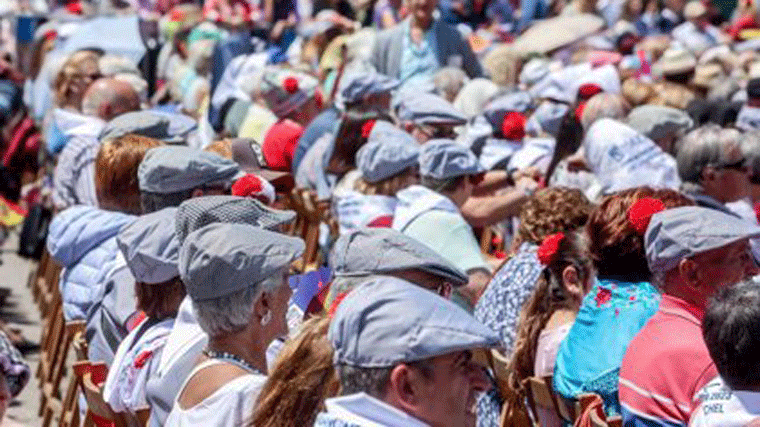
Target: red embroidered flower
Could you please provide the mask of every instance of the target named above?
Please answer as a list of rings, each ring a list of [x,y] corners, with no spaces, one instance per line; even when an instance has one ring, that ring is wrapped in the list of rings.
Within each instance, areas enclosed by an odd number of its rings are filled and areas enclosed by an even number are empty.
[[[606,288],[600,287],[596,296],[595,297],[595,301],[598,307],[609,302],[611,299],[612,294],[611,290],[610,290]]]
[[[526,119],[523,114],[516,112],[509,112],[503,117],[502,128],[502,133],[505,138],[515,141],[521,141],[525,136],[525,129]]]
[[[376,122],[376,120],[372,119],[365,121],[363,125],[362,124],[361,133],[362,137],[366,139],[370,136],[372,130]]]
[[[630,301],[634,301],[636,300],[636,296],[634,295],[630,296],[629,299]]]
[[[564,233],[560,232],[546,237],[538,248],[537,256],[542,265],[548,265],[554,261],[559,250],[559,246],[564,237]]]
[[[496,250],[495,252],[494,250],[493,256],[498,259],[506,259],[507,255],[505,251],[500,250]]]
[[[294,77],[288,77],[283,80],[283,87],[288,93],[293,94],[299,91],[299,84],[298,80]]]
[[[141,369],[153,355],[153,351],[147,351],[140,353],[135,359],[134,363],[134,367],[137,369]]]
[[[642,198],[633,204],[628,211],[628,220],[633,229],[641,236],[644,235],[651,220],[652,215],[658,212],[665,210],[665,206],[661,200],[653,198]]]

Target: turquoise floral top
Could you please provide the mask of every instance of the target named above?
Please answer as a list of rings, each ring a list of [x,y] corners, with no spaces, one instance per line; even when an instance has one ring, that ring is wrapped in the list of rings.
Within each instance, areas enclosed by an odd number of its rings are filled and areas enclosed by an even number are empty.
[[[605,401],[605,407],[608,414],[619,414],[618,385],[618,373],[628,344],[657,310],[660,302],[660,293],[649,282],[625,282],[613,280],[599,280],[584,298],[576,320],[559,349],[554,374],[554,388],[561,395],[567,398],[572,398],[582,393],[591,392],[599,394]]]

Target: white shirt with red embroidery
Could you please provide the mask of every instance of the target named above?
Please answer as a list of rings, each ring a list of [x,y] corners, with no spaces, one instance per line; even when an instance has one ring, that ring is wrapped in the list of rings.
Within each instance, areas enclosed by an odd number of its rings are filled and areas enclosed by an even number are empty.
[[[128,412],[132,413],[149,408],[145,395],[145,390],[147,381],[158,367],[161,354],[174,324],[173,318],[163,320],[145,329],[150,319],[146,318],[135,328],[130,333],[119,346],[108,374],[103,390],[103,397],[115,412]],[[137,334],[144,330],[138,339]]]

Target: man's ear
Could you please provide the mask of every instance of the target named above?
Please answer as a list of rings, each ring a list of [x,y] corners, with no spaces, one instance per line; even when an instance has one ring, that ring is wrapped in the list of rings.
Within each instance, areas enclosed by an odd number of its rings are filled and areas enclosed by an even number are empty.
[[[404,364],[400,364],[392,369],[389,380],[388,389],[386,395],[386,400],[394,406],[408,413],[416,413],[421,402],[420,397],[421,373]]]

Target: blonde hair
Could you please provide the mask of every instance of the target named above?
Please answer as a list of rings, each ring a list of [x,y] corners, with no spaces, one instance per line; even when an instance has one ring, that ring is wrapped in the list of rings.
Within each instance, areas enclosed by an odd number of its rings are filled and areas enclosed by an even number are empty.
[[[74,53],[64,62],[57,74],[53,84],[55,91],[57,106],[67,106],[72,100],[71,86],[74,80],[83,69],[86,63],[91,62],[97,69],[101,55],[95,52],[88,50],[83,50]],[[83,93],[78,96],[83,97]]]
[[[622,85],[622,93],[627,102],[634,106],[638,106],[646,104],[655,94],[654,87],[648,83],[642,82],[635,78],[629,78],[624,81]]]
[[[417,176],[415,168],[409,168],[403,172],[392,177],[375,183],[370,183],[364,180],[362,176],[358,177],[354,185],[355,190],[365,195],[381,195],[393,197],[395,196],[397,192],[407,188],[410,184],[409,182],[413,175]]]
[[[338,395],[340,386],[336,372],[333,366],[333,350],[327,339],[327,334],[330,318],[326,316],[317,316],[309,319],[303,323],[300,333],[283,347],[258,398],[250,426],[263,427],[312,426],[317,414],[324,408],[324,399]]]
[[[655,85],[655,96],[650,100],[650,104],[670,107],[684,110],[692,100],[693,100],[697,97],[694,93],[684,86],[672,83],[664,82]]]
[[[232,141],[229,139],[223,139],[221,140],[214,141],[203,149],[205,151],[217,154],[228,159],[232,159],[233,155],[231,145]]]
[[[140,164],[148,149],[161,145],[161,141],[151,138],[130,134],[104,142],[99,149],[95,163],[95,184],[98,203],[102,208],[120,211],[137,215],[141,214],[140,193],[137,172]]]

